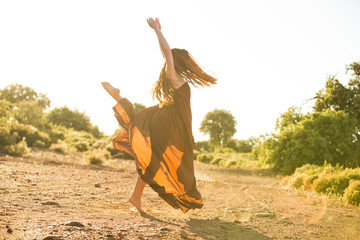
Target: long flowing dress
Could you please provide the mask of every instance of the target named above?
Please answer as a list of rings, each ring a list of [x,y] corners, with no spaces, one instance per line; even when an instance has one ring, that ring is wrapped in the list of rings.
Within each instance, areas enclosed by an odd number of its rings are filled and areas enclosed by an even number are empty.
[[[180,208],[185,213],[190,209],[201,208],[203,205],[201,196],[196,187],[196,180],[194,174],[193,151],[194,145],[194,139],[192,133],[192,119],[190,101],[190,88],[187,82],[175,90],[172,104],[161,107],[157,105],[143,110],[136,114],[131,102],[125,98],[121,99],[113,108],[116,117],[122,128],[120,133],[113,141],[114,147],[119,150],[124,151],[133,156],[136,162],[137,171],[140,177],[169,204],[175,208]]]

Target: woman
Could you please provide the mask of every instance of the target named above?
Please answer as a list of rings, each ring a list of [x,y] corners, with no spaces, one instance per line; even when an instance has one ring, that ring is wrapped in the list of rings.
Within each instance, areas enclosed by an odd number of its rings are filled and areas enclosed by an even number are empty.
[[[161,26],[158,19],[147,18],[148,24],[156,33],[165,62],[159,77],[152,90],[153,98],[158,98],[159,104],[143,110],[136,114],[132,105],[127,99],[121,97],[119,89],[113,87],[107,82],[101,83],[106,91],[118,102],[113,109],[116,117],[122,127],[120,134],[113,141],[114,147],[131,155],[135,158],[136,166],[139,175],[132,195],[129,200],[137,209],[140,213],[144,212],[141,206],[141,196],[146,183],[154,190],[168,203],[175,208],[180,208],[185,213],[190,209],[201,208],[203,205],[201,196],[196,187],[193,163],[193,153],[194,141],[192,133],[192,120],[190,104],[190,89],[188,82],[195,86],[209,86],[216,83],[216,79],[203,71],[186,50],[182,49],[171,49],[161,31]]]

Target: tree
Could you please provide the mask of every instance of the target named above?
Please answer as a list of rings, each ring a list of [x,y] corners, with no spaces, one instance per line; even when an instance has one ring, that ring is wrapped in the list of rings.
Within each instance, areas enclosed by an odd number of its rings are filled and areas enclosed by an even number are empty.
[[[336,111],[328,109],[321,112],[317,112],[310,114],[298,123],[292,124],[283,130],[278,135],[273,134],[272,136],[261,143],[258,150],[258,157],[261,162],[271,164],[272,168],[286,174],[290,174],[294,172],[296,168],[308,163],[318,165],[323,165],[325,160],[334,166],[337,164],[347,167],[355,167],[360,166],[360,153],[359,151],[360,143],[355,136],[356,128],[356,121],[343,111]]]
[[[37,102],[38,105],[42,107],[42,109],[45,109],[50,106],[50,101],[46,96],[45,94],[35,92],[32,88],[23,86],[24,85],[16,84],[12,84],[2,89],[4,90],[0,90],[0,99],[4,99],[12,103],[16,103],[16,104],[21,102],[26,101],[28,102],[33,101]]]
[[[285,129],[289,126],[293,124],[295,124],[299,122],[303,119],[304,119],[304,115],[300,112],[300,108],[298,108],[294,106],[293,106],[289,108],[287,112],[281,114],[279,118],[276,120],[276,124],[275,129],[281,131]]]
[[[316,100],[314,110],[318,112],[322,111],[326,109],[332,109],[336,111],[342,110],[355,120],[357,121],[358,131],[360,131],[360,62],[354,62],[346,67],[347,71],[353,71],[352,76],[353,78],[349,81],[348,86],[343,86],[334,76],[330,76],[327,81],[325,88],[319,91],[316,95]]]
[[[18,104],[17,108],[13,111],[14,117],[18,122],[24,124],[28,124],[40,129],[41,129],[45,126],[46,122],[45,116],[42,108],[37,102],[33,101],[27,102],[28,101],[23,101]]]
[[[229,111],[225,110],[220,110],[216,109],[213,111],[207,113],[201,123],[200,132],[210,135],[210,143],[214,145],[223,147],[232,137],[236,131],[235,125],[236,127],[236,122],[234,117]]]
[[[145,105],[144,105],[140,103],[134,102],[133,105],[136,113],[137,113],[146,108]]]
[[[90,118],[83,113],[78,111],[79,110],[70,110],[67,106],[63,106],[65,107],[56,108],[49,112],[47,116],[48,120],[54,124],[64,126],[68,128],[72,128],[75,130],[80,131],[84,131],[88,132],[91,130],[92,126],[90,122]]]

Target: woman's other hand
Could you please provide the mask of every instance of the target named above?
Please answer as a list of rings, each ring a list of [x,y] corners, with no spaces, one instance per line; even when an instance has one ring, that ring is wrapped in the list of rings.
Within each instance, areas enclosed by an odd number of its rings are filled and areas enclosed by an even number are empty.
[[[157,30],[155,29],[161,30],[161,26],[158,18],[155,18],[155,21],[154,19],[150,17],[150,18],[147,19],[148,25],[155,30]]]

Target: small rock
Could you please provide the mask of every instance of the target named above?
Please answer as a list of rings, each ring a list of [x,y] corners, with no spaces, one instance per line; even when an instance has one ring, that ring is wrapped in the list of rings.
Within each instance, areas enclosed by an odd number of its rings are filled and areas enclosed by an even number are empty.
[[[46,237],[42,240],[62,240],[61,236],[55,235],[51,235]]]
[[[238,224],[241,223],[239,220],[234,220],[234,223]]]
[[[170,229],[165,227],[162,227],[157,230],[161,231],[170,231]]]
[[[316,232],[312,232],[309,234],[314,235],[318,235],[320,234]]]
[[[95,183],[94,186],[98,188],[102,187],[101,186],[101,184],[97,183]]]
[[[49,205],[52,206],[50,205],[55,206],[59,206],[59,203],[52,201],[48,201],[40,203],[43,205]]]
[[[254,215],[258,217],[269,218],[274,218],[275,216],[275,214],[273,213],[257,213]]]
[[[74,221],[71,221],[67,222],[63,225],[68,226],[81,227],[79,228],[84,227],[85,227],[82,223]]]
[[[181,237],[185,238],[185,239],[189,238],[189,235],[186,231],[182,230],[180,232]]]
[[[13,230],[8,226],[6,226],[7,230],[7,233],[12,234]]]

